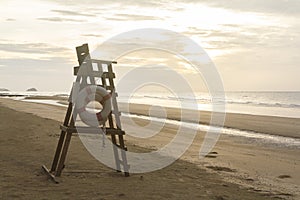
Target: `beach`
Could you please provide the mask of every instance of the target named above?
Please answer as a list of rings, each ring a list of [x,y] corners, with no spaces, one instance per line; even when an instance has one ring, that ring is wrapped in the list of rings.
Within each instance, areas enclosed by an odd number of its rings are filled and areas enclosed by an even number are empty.
[[[78,136],[73,135],[64,171],[59,179],[60,184],[55,184],[48,179],[40,167],[44,164],[50,167],[59,135],[59,125],[63,121],[66,111],[65,107],[28,102],[18,101],[6,98],[0,98],[1,140],[1,175],[0,187],[2,199],[121,199],[259,199],[300,199],[300,168],[299,147],[271,144],[252,139],[222,134],[218,142],[210,154],[203,159],[199,159],[199,149],[206,133],[199,131],[193,143],[181,158],[168,167],[154,172],[139,174],[133,174],[129,177],[124,177],[122,173],[118,173],[108,168],[92,157],[83,146]],[[239,114],[226,114],[225,127],[287,137],[298,138],[300,129],[299,119],[293,118],[262,116]],[[125,136],[128,151],[142,152],[154,150],[160,148],[169,142],[175,135],[178,127],[173,124],[165,124],[158,135],[149,139],[136,138],[129,135]],[[149,106],[133,104],[129,106],[131,114],[148,115]],[[179,119],[178,109],[166,108],[169,119]],[[208,124],[210,119],[210,112],[201,112],[200,123]],[[146,119],[135,118],[136,123],[143,125],[148,123]],[[123,124],[129,123],[126,117],[121,119]],[[124,105],[120,104],[121,112]]]

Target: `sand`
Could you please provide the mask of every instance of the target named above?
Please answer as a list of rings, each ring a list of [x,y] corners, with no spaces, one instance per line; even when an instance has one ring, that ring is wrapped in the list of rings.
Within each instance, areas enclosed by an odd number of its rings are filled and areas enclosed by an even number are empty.
[[[296,148],[280,147],[249,141],[245,138],[222,135],[219,141],[211,154],[203,160],[199,160],[198,153],[204,134],[200,132],[195,139],[194,143],[181,159],[170,166],[161,170],[149,173],[139,174],[134,174],[126,178],[121,174],[104,166],[92,157],[83,146],[77,136],[73,137],[66,163],[66,167],[60,179],[60,184],[53,184],[43,173],[41,169],[42,164],[50,166],[58,138],[59,129],[58,127],[64,116],[66,109],[62,107],[25,102],[16,101],[0,98],[1,142],[0,183],[1,199],[127,199],[270,199],[299,199],[300,189],[300,161],[299,154],[300,150]],[[159,148],[169,141],[177,130],[176,126],[167,124],[158,136],[147,140],[126,136],[126,141],[129,151],[147,151]],[[273,123],[265,120],[263,125],[272,131]],[[143,124],[148,122],[138,119],[138,123]],[[238,117],[233,123],[239,124]]]

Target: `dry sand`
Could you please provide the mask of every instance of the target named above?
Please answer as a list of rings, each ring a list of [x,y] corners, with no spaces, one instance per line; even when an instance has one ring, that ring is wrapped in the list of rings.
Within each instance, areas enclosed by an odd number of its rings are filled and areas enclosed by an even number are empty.
[[[244,138],[222,135],[219,141],[210,155],[203,160],[199,160],[198,153],[204,134],[200,132],[195,139],[194,143],[181,159],[170,166],[158,171],[142,174],[134,174],[126,178],[121,174],[104,166],[92,157],[83,146],[77,136],[73,137],[66,163],[66,167],[60,179],[61,184],[54,184],[43,175],[41,168],[42,163],[50,166],[58,138],[59,131],[58,127],[64,116],[66,109],[61,107],[16,101],[0,98],[1,161],[0,168],[1,177],[0,182],[1,199],[134,199],[276,199],[280,198],[289,199],[299,199],[300,187],[299,149],[294,148],[278,147],[250,142]],[[126,141],[129,151],[145,151],[158,148],[172,139],[177,130],[176,126],[167,124],[159,135],[148,140],[144,140],[126,136]],[[264,126],[271,130],[274,124],[265,118]],[[148,122],[138,119],[138,123],[143,124]],[[233,123],[240,124],[238,117]],[[285,122],[277,119],[279,124]],[[290,133],[294,131],[286,127]],[[227,119],[227,123],[234,119]]]

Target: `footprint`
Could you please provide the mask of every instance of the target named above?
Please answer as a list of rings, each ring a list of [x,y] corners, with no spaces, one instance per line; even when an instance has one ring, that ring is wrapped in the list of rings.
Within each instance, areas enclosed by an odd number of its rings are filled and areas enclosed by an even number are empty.
[[[217,158],[217,156],[215,155],[207,155],[204,157],[209,158]]]
[[[284,179],[287,178],[291,178],[291,176],[289,175],[280,175],[276,178]]]
[[[213,151],[215,152],[210,152],[204,157],[211,158],[217,158],[217,156],[218,152],[217,152]]]
[[[215,166],[208,166],[206,167],[215,171],[219,171],[230,172],[237,172],[235,171],[237,170],[233,169],[227,167]]]

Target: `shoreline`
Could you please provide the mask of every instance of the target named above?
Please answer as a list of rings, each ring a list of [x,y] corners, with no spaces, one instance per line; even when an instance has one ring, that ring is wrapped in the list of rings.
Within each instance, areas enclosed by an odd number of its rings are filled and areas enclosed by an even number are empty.
[[[272,135],[276,136],[280,136],[290,138],[300,139],[300,118],[283,117],[262,115],[258,115],[235,113],[225,113],[225,119],[224,124],[212,124],[213,126],[239,130],[244,131],[249,131],[254,133]],[[200,115],[200,118],[196,119],[181,120],[180,115],[181,110],[178,108],[169,107],[165,107],[167,114],[167,119],[186,122],[206,125],[210,125],[210,119],[212,112],[208,111],[199,111],[184,109],[183,111],[189,115],[194,116]],[[149,117],[149,109],[152,105],[142,104],[128,104],[118,102],[119,111],[127,113],[128,109],[124,109],[129,106],[129,114],[141,115]],[[64,106],[68,105],[67,98],[65,97],[57,97],[53,96],[48,98],[47,96],[42,96],[34,97],[34,96],[23,99],[27,102],[31,101],[35,103],[40,103],[37,101],[41,101],[41,105],[42,104],[58,106],[60,104]],[[164,119],[165,115],[161,115],[160,108],[155,105],[152,110],[153,112],[151,116]],[[220,114],[215,112],[214,114],[216,115]],[[265,126],[267,122],[270,125]],[[58,101],[55,104],[54,101]],[[53,104],[50,102],[53,101]]]
[[[253,131],[253,132],[279,136],[286,137],[295,138],[300,139],[300,119],[296,118],[280,117],[272,116],[254,115],[246,114],[226,113],[224,127],[229,128],[237,129],[247,131]],[[211,112],[207,111],[184,110],[192,116],[199,114],[200,118],[192,120],[186,121],[199,124],[210,125]],[[149,110],[152,105],[140,104],[129,104],[129,113],[139,115],[149,116]],[[165,107],[167,114],[168,119],[180,121],[180,109],[175,108]],[[118,103],[120,111],[127,111],[127,105],[123,103]],[[154,113],[159,113],[159,108],[155,107],[152,109]],[[162,117],[163,115],[158,114],[154,117]],[[212,124],[218,126],[222,126],[222,124]],[[219,113],[214,113],[217,115]],[[265,124],[268,123],[268,126]]]

